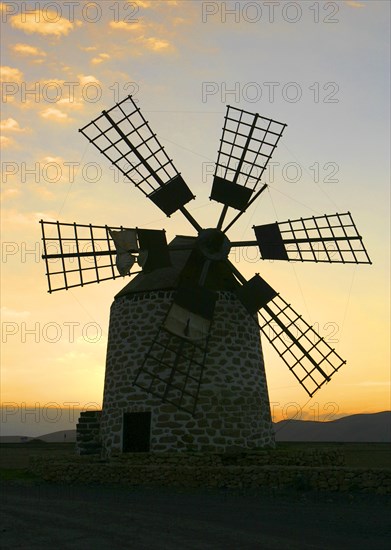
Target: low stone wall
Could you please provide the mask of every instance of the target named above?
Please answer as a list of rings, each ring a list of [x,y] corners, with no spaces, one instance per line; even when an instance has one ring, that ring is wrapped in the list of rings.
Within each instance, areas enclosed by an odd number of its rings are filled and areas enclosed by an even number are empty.
[[[82,455],[101,454],[100,426],[102,411],[98,410],[93,410],[91,411],[87,411],[81,412],[76,429],[76,450],[77,454]]]
[[[195,452],[181,453],[177,452],[165,453],[120,453],[112,456],[110,462],[117,462],[127,464],[131,467],[135,465],[169,465],[175,468],[182,466],[199,468],[233,466],[263,466],[267,465],[300,466],[339,466],[344,464],[344,454],[339,450],[328,449],[288,450],[265,449],[265,450],[233,452],[229,453],[209,453]]]
[[[258,453],[234,454],[236,455],[191,453],[184,454],[172,453],[157,454],[141,453],[122,455],[106,460],[101,460],[96,457],[87,456],[50,460],[37,457],[31,459],[30,471],[47,481],[73,483],[106,483],[139,486],[225,488],[253,488],[260,487],[274,489],[292,488],[300,490],[357,491],[385,494],[391,493],[391,469],[369,469],[344,467],[342,454],[337,451],[321,452],[317,451],[305,452],[264,451]]]

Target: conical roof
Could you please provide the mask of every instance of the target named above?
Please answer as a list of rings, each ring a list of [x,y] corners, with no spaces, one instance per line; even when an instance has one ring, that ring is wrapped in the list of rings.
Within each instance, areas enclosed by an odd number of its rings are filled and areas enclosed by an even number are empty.
[[[180,274],[192,250],[172,250],[169,252],[172,266],[154,270],[148,273],[140,273],[129,282],[115,297],[116,298],[129,294],[154,290],[164,290],[177,288]],[[176,236],[170,244],[175,245],[191,245],[194,241],[196,237]]]
[[[195,256],[194,261],[188,262],[190,256],[192,251],[190,250],[171,250],[169,251],[172,266],[153,270],[147,273],[140,273],[129,282],[115,297],[115,299],[123,296],[141,292],[176,289],[181,281],[184,284],[196,285],[199,279],[202,267],[202,263]],[[211,264],[205,283],[205,287],[215,290],[228,290],[233,291],[237,289],[239,285],[225,262],[215,262]],[[195,237],[181,236],[176,236],[169,245],[191,245],[195,241]]]

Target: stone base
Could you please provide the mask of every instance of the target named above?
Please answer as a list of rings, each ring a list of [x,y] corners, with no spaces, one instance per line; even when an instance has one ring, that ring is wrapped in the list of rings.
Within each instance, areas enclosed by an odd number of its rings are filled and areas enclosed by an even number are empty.
[[[133,384],[135,377],[172,302],[174,291],[151,291],[118,297],[111,308],[101,431],[102,442],[105,456],[122,451],[124,447],[124,413],[151,413],[149,452],[187,451],[222,452],[274,447],[274,434],[271,420],[269,400],[258,327],[232,292],[219,292],[210,337],[208,354],[199,391],[196,411],[193,416],[158,398]],[[169,371],[158,375],[168,378]]]

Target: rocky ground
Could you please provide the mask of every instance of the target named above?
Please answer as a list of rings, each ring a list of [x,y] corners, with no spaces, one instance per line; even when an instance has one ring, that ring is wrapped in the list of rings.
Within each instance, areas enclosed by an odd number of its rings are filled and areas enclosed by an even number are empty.
[[[388,550],[391,533],[390,499],[383,495],[298,492],[267,492],[259,490],[190,490],[126,488],[107,486],[59,485],[25,480],[5,482],[2,489],[0,539],[2,549],[37,549],[48,548],[88,550],[121,549],[143,550],[206,549],[266,549],[290,550],[355,549]]]

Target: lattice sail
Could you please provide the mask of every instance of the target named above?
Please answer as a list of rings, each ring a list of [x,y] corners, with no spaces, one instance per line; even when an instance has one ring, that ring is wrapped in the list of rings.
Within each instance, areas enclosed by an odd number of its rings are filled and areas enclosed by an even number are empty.
[[[218,153],[211,198],[227,206],[244,211],[254,190],[255,191],[281,137],[286,125],[271,119],[249,112],[228,106]]]
[[[145,195],[149,198],[168,216],[180,209],[194,197],[187,185],[151,129],[147,121],[131,96],[129,96],[79,130],[111,163]]]
[[[329,381],[332,375],[336,372],[346,363],[324,339],[265,281],[260,276],[256,275],[242,286],[238,294],[241,301],[251,314],[259,313],[260,321],[260,329],[278,353],[287,366],[307,392],[310,397],[324,384]]]
[[[191,287],[179,287],[163,322],[138,372],[134,384],[174,405],[178,408],[194,414],[206,358],[214,310],[217,297],[217,293],[199,286]]]
[[[346,363],[324,339],[279,295],[258,312],[261,319],[260,327],[263,333],[276,350],[287,366],[307,392],[310,397],[322,386]]]
[[[107,226],[87,225],[82,224],[53,222],[41,220],[43,251],[42,257],[45,261],[49,292],[81,286],[97,282],[114,279],[120,276],[115,265],[116,249]],[[118,227],[113,229],[122,229]]]
[[[88,224],[64,223],[41,220],[43,251],[42,257],[45,261],[49,292],[71,288],[118,278],[122,276],[132,276],[142,271],[146,272],[171,265],[168,248],[164,231],[145,229],[101,226]]]
[[[156,396],[163,401],[173,404],[177,408],[193,414],[195,411],[205,363],[207,349],[175,335],[161,326],[138,372],[134,382],[135,385]]]
[[[270,259],[309,262],[352,263],[371,263],[369,257],[350,213],[346,213],[303,218],[253,227],[262,259]]]

